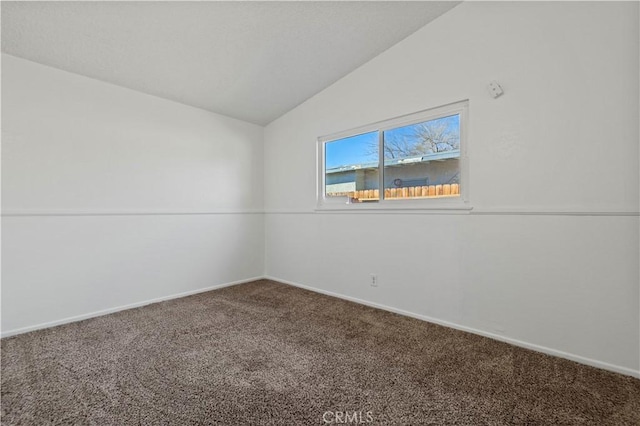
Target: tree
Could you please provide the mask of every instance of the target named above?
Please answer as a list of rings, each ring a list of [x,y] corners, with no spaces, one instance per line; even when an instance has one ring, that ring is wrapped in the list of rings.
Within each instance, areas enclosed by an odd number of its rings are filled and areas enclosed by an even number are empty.
[[[460,145],[459,126],[450,126],[446,118],[433,120],[410,126],[401,131],[396,130],[385,132],[384,151],[384,159],[397,159],[459,149]],[[369,153],[377,155],[378,147],[375,143],[370,146]]]
[[[459,127],[451,128],[444,120],[434,120],[413,126],[413,133],[412,138],[417,141],[416,146],[416,152],[425,154],[449,151],[460,149],[460,140]]]

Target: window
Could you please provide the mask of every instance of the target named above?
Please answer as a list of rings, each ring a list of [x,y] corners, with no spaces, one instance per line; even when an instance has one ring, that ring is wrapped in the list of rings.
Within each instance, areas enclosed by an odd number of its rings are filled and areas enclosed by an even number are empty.
[[[377,123],[353,130],[319,138],[318,153],[320,169],[318,199],[320,207],[341,204],[353,204],[390,207],[427,207],[437,205],[451,205],[465,201],[466,191],[466,162],[465,149],[467,101],[464,101]]]

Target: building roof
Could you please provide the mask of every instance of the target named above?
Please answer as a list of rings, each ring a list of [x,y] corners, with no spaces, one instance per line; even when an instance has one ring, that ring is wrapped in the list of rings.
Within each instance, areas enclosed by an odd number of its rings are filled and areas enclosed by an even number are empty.
[[[396,159],[385,160],[385,166],[398,166],[408,164],[427,163],[431,161],[441,161],[449,159],[460,158],[460,150],[453,150],[451,151],[447,151],[423,155],[421,156],[415,156]],[[355,164],[339,166],[327,169],[326,174],[337,173],[365,169],[378,169],[378,162],[371,162],[369,163]]]

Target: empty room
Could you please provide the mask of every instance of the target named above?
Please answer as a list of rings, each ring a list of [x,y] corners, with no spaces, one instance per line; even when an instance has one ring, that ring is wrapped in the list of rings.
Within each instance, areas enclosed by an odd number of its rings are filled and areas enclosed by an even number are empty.
[[[353,1],[1,1],[1,425],[640,425],[640,2]]]

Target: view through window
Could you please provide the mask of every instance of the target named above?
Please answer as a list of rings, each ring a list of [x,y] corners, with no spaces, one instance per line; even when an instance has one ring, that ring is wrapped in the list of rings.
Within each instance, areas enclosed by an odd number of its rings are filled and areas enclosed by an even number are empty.
[[[378,123],[377,129],[336,139],[324,140],[324,195],[327,199],[345,197],[352,203],[378,202],[384,200],[449,198],[460,197],[461,192],[461,154],[462,110],[447,114],[428,112],[415,114],[408,124],[394,125],[397,120],[391,120],[387,123]]]

